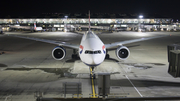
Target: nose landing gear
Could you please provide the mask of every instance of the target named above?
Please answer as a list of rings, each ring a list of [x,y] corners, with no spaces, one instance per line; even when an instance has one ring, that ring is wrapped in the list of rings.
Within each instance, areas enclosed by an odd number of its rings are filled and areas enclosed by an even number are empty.
[[[95,79],[96,77],[96,75],[94,73],[94,67],[90,67],[90,79]]]

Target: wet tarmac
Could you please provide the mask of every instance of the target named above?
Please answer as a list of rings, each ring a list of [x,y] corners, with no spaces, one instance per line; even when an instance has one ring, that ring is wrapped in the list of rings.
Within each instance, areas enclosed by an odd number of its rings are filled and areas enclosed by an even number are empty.
[[[66,49],[67,53],[65,58],[61,61],[57,61],[52,58],[51,51],[57,46],[50,44],[24,39],[14,37],[6,36],[8,34],[19,35],[31,37],[35,37],[39,38],[79,44],[83,33],[75,33],[53,32],[34,33],[12,32],[8,32],[4,35],[0,35],[0,51],[5,53],[0,55],[0,101],[4,101],[7,96],[12,95],[12,101],[31,101],[35,99],[34,92],[38,91],[44,93],[43,97],[63,97],[63,82],[79,82],[82,84],[82,88],[83,98],[89,98],[91,92],[91,83],[89,79],[89,67],[82,63],[80,59],[71,59],[71,55],[73,51],[70,49]],[[162,38],[149,40],[126,45],[129,49],[131,53],[130,57],[126,61],[118,60],[113,49],[107,52],[110,54],[110,59],[106,59],[102,64],[95,68],[95,73],[111,73],[110,93],[119,94],[125,94],[124,97],[151,97],[174,96],[180,96],[179,89],[180,83],[180,79],[173,77],[167,73],[168,68],[167,49],[167,45],[176,43],[179,43],[180,36],[180,32],[148,32],[144,33],[134,32],[117,32],[112,33],[105,33],[97,34],[104,43],[110,43],[127,40],[140,38],[145,37],[151,37],[161,35],[167,35],[171,34],[171,36],[166,37]],[[95,87],[98,93],[97,79],[94,81],[96,82]],[[72,95],[67,95],[67,97],[72,98]]]

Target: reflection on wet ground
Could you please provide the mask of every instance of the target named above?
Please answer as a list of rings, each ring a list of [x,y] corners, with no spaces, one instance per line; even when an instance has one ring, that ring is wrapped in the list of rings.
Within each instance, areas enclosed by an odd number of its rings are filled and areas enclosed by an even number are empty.
[[[136,87],[157,87],[158,86],[163,87],[161,86],[166,87],[180,87],[180,83],[178,82],[165,81],[157,80],[143,80],[135,79],[131,79],[131,80]],[[118,80],[111,80],[110,82],[111,86],[117,86],[126,87],[130,87],[133,86],[129,83],[128,83],[127,79],[120,79]]]
[[[112,58],[108,58],[110,59],[105,59],[105,61],[109,61],[108,60],[110,61],[119,62],[119,60]]]
[[[60,77],[65,77],[74,78],[79,74],[74,74],[70,73],[69,68],[60,68],[62,69],[58,68],[27,68],[23,67],[21,68],[7,68],[4,70],[8,70],[21,71],[26,71],[37,70],[41,70],[48,73],[53,73],[57,75],[60,75]]]
[[[77,60],[80,60],[80,57],[75,58],[77,59],[72,59],[66,60],[67,63],[74,62]]]
[[[7,65],[3,64],[0,63],[0,67],[7,67]]]
[[[136,68],[142,69],[146,69],[153,68],[154,65],[159,66],[164,66],[166,64],[158,63],[120,63],[122,64],[135,67]]]

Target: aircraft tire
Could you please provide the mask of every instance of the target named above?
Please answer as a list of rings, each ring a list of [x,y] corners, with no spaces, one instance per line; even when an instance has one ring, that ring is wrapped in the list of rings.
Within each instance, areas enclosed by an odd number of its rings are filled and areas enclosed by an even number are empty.
[[[72,54],[72,59],[77,59],[78,55],[77,57],[77,54]]]
[[[109,54],[106,54],[105,59],[109,59],[110,58]]]

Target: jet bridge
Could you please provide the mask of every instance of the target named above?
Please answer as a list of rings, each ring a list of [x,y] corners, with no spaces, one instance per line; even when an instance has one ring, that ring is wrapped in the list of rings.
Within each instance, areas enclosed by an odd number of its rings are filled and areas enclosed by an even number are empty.
[[[173,45],[169,45],[168,48],[168,60],[169,64],[168,73],[174,77],[177,78],[175,77],[180,77],[180,45],[174,44]]]

